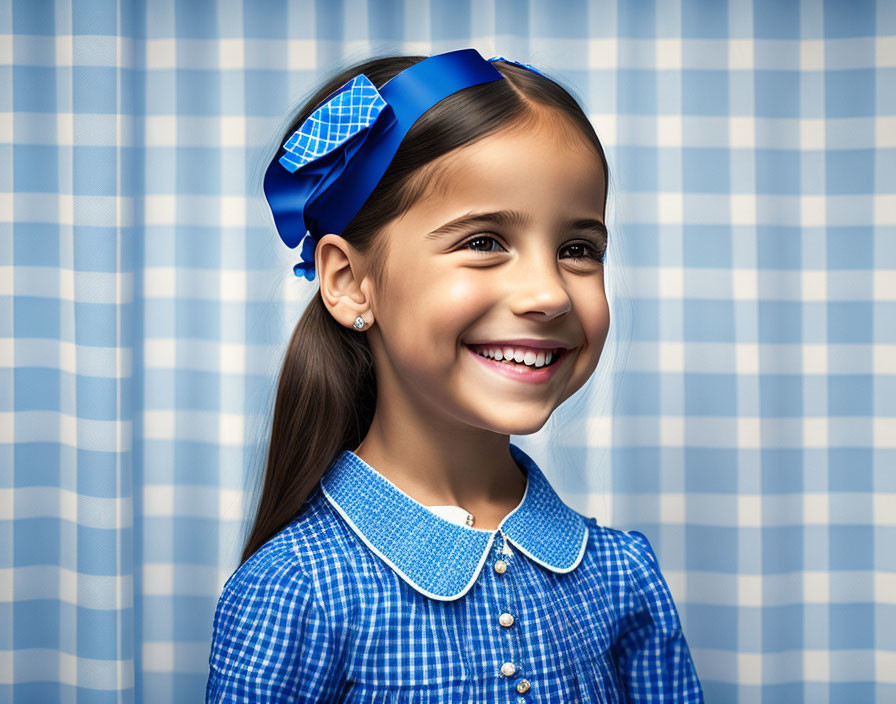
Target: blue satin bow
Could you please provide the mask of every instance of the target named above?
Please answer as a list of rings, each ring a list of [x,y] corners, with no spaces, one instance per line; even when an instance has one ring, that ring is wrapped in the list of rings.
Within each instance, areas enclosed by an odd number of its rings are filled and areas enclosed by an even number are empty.
[[[285,153],[278,160],[290,173],[294,173],[297,169],[328,154],[344,148],[349,140],[360,134],[373,124],[387,104],[376,88],[364,74],[360,74],[346,83],[337,93],[312,113],[290,137],[284,145]],[[294,266],[295,276],[303,276],[310,281],[315,278],[314,259],[316,241],[308,231],[303,240],[301,254],[302,261]]]
[[[371,81],[362,73],[347,82],[309,116],[291,136],[283,146],[285,152],[278,161],[288,172],[293,173],[300,168],[329,156],[342,152],[342,158],[335,162],[334,171],[344,167],[361,148],[370,132],[370,128],[384,112],[389,112],[389,105]],[[294,274],[310,281],[315,279],[315,266],[314,257],[317,239],[307,230],[302,241],[301,261],[293,267]],[[503,61],[518,65],[546,77],[544,73],[528,64],[511,60],[501,56],[494,56],[488,62]],[[281,237],[290,245],[290,241],[281,229]],[[322,182],[321,189],[326,187],[326,182]]]

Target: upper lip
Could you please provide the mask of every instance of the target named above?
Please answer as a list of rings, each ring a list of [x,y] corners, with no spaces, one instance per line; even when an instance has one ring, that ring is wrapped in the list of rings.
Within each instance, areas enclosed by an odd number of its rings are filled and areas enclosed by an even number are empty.
[[[514,345],[549,350],[560,348],[565,349],[571,348],[571,345],[561,340],[550,338],[514,338],[516,339],[495,340],[473,341],[465,343],[471,346],[477,345],[514,346]]]

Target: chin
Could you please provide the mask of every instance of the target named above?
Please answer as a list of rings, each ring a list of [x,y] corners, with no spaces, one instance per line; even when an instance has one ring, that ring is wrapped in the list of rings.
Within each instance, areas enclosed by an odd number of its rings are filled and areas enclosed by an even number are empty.
[[[508,435],[528,435],[538,432],[546,423],[550,416],[550,412],[547,415],[535,413],[529,415],[516,413],[512,418],[502,418],[482,419],[478,425],[497,434]]]

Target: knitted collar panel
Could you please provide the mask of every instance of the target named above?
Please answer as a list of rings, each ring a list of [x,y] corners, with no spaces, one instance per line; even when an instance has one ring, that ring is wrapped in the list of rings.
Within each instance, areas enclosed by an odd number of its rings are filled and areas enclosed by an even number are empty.
[[[498,533],[538,565],[557,573],[571,572],[581,562],[588,539],[587,519],[563,502],[535,462],[517,446],[509,443],[510,454],[527,477],[526,491],[519,505],[504,518],[496,530],[486,530],[452,523],[411,497],[353,452],[346,449],[330,466],[320,482],[324,496],[366,545],[414,589],[434,599],[453,600],[463,596],[476,581]]]

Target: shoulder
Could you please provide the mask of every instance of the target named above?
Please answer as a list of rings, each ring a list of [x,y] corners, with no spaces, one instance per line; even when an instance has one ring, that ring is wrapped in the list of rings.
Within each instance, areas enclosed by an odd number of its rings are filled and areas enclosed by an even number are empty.
[[[308,500],[305,508],[299,516],[295,518],[257,550],[230,578],[244,586],[260,581],[288,584],[314,585],[326,579],[327,573],[333,569],[333,565],[350,552],[351,546],[344,530],[318,487]]]
[[[588,537],[589,547],[599,552],[603,557],[610,556],[614,557],[629,570],[641,571],[645,566],[658,566],[658,560],[647,537],[642,533],[636,530],[627,530],[599,524],[596,518],[579,514],[586,523],[589,533]]]
[[[220,597],[217,610],[222,617],[240,612],[245,617],[252,617],[260,611],[270,611],[307,608],[313,606],[314,587],[306,566],[295,551],[287,528],[268,541],[234,571],[224,583]]]
[[[251,594],[262,591],[270,597],[278,595],[302,594],[296,606],[324,611],[334,619],[348,597],[347,565],[354,563],[358,553],[357,541],[323,495],[318,485],[299,515],[265,543],[229,577],[223,588],[222,599],[232,596],[246,601]]]
[[[663,630],[673,632],[680,629],[680,623],[671,593],[661,570],[659,561],[648,538],[640,531],[622,529],[599,525],[595,518],[587,518],[589,529],[589,541],[595,548],[596,558],[603,561],[624,590],[626,603],[631,611],[647,611]]]
[[[309,555],[313,553],[313,541],[302,529],[307,523],[301,517],[294,520],[263,545],[230,575],[223,587],[214,616],[211,650],[209,657],[210,674],[206,689],[206,702],[249,701],[284,702],[294,701],[297,683],[301,684],[309,701],[330,701],[338,684],[341,668],[342,630],[322,597],[324,593],[315,579]]]
[[[604,558],[611,557],[621,561],[639,557],[642,552],[643,546],[642,539],[646,540],[643,535],[637,531],[629,531],[598,523],[597,519],[578,512],[575,513],[583,520],[588,530],[588,549],[596,551]]]
[[[328,595],[329,591],[326,585],[328,571],[332,573],[337,541],[329,535],[337,528],[317,516],[320,509],[315,501],[310,506],[258,549],[230,575],[222,587],[215,614],[215,625],[224,631],[235,632],[267,622],[280,623],[289,628],[301,628],[303,623],[318,623],[329,630],[337,624]]]
[[[626,530],[598,524],[595,517],[587,519],[591,541],[600,549],[605,552],[612,552],[623,558],[628,569],[639,573],[649,566],[658,567],[658,560],[647,537],[642,533],[636,530]]]

